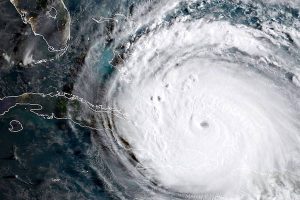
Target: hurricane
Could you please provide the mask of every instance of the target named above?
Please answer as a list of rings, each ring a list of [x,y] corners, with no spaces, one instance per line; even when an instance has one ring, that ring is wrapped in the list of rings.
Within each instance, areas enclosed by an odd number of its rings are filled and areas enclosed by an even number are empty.
[[[78,70],[71,93],[77,98],[66,96],[68,101],[79,100],[80,106],[72,102],[67,104],[65,116],[57,119],[70,119],[69,126],[76,135],[80,133],[82,127],[88,128],[91,132],[86,155],[86,163],[97,178],[96,184],[101,185],[112,199],[128,199],[179,200],[183,199],[206,200],[272,200],[293,200],[300,199],[300,26],[299,0],[275,0],[149,0],[147,1],[121,1],[106,15],[97,15],[97,9],[91,12],[92,18],[82,20],[77,34],[85,33],[87,24],[92,23],[95,30],[86,40],[91,43],[83,60],[82,69]],[[71,50],[49,42],[46,42],[67,52],[72,50],[72,39],[76,38],[72,29],[67,31]],[[96,196],[88,196],[95,191],[84,189],[85,199],[100,199]],[[99,5],[105,10],[109,3],[100,1]],[[65,12],[68,7],[67,3],[63,7]],[[59,57],[64,57],[64,52],[60,52]],[[81,183],[78,188],[86,188]]]
[[[298,2],[275,1],[173,1],[144,1],[131,8],[131,15],[126,18],[114,15],[114,20],[124,20],[118,23],[111,34],[114,56],[111,62],[116,69],[106,81],[99,97],[101,104],[114,109],[94,117],[98,130],[94,140],[95,150],[104,160],[93,162],[94,166],[110,188],[123,199],[299,199],[300,140],[299,135],[300,122],[299,91],[300,82],[299,53],[300,38]],[[79,83],[99,90],[87,67]],[[84,96],[95,95],[94,90],[81,91],[79,84],[77,90]],[[93,55],[100,53],[95,46],[88,61],[93,62]],[[106,167],[99,169],[99,165],[108,167],[109,174]]]

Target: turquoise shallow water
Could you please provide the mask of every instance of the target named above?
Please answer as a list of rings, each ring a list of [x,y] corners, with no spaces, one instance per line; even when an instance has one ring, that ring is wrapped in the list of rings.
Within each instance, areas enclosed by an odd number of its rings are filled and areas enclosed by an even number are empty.
[[[169,199],[216,199],[217,194],[205,194],[197,195],[180,193],[166,188],[155,179],[143,174],[143,170],[133,173],[131,169],[141,167],[135,154],[123,147],[131,147],[125,138],[114,139],[114,131],[108,132],[98,127],[107,126],[112,130],[115,125],[109,114],[115,115],[122,114],[107,107],[106,95],[116,74],[131,55],[134,46],[139,40],[163,29],[168,29],[184,18],[186,23],[193,22],[204,19],[209,22],[224,21],[236,26],[241,25],[257,31],[264,31],[263,25],[273,22],[298,30],[300,19],[298,4],[276,3],[269,4],[258,1],[251,2],[214,0],[210,1],[180,1],[177,6],[160,16],[152,10],[158,9],[159,1],[122,1],[95,0],[91,1],[64,1],[71,18],[70,31],[71,35],[65,52],[48,52],[48,48],[44,40],[33,34],[30,25],[23,24],[18,13],[9,1],[0,1],[1,10],[7,8],[0,16],[0,32],[3,37],[0,48],[1,57],[0,64],[0,99],[0,131],[0,199]],[[275,41],[279,40],[276,55],[286,55],[286,65],[299,69],[299,42],[288,30],[279,30],[280,34],[271,36]],[[279,72],[284,81],[295,84],[298,75],[292,70],[279,67],[271,61],[266,66]],[[259,60],[247,53],[236,48],[230,48],[225,51],[228,61],[233,62],[241,57],[250,60]],[[37,60],[46,60],[25,65],[24,60],[28,52]],[[250,67],[262,73],[253,63],[248,63]],[[264,195],[261,199],[269,199]],[[147,15],[147,19],[141,18]],[[270,42],[266,38],[261,39]],[[299,190],[299,184],[295,189]],[[135,10],[139,6],[140,10]],[[107,117],[104,113],[109,113]]]
[[[33,107],[38,109],[39,105],[32,105],[25,99],[21,101],[27,105],[16,105],[17,101],[11,96],[17,96],[26,93],[37,92],[47,94],[58,91],[72,93],[72,87],[81,68],[88,49],[95,40],[94,34],[99,31],[97,24],[90,20],[91,14],[105,15],[110,13],[112,8],[119,3],[108,1],[105,7],[100,1],[66,1],[65,3],[73,20],[71,48],[63,57],[54,58],[58,55],[50,54],[46,57],[55,60],[26,67],[21,64],[16,64],[31,45],[37,48],[48,49],[42,39],[34,36],[29,25],[23,25],[20,16],[9,1],[0,1],[1,7],[6,10],[1,14],[1,23],[6,24],[6,28],[1,30],[1,35],[5,38],[0,42],[4,44],[0,51],[12,57],[9,63],[2,57],[0,69],[1,83],[1,98],[8,97],[0,102],[1,115],[0,120],[0,143],[1,149],[0,154],[0,199],[113,199],[114,195],[106,191],[105,186],[91,166],[89,153],[91,144],[91,129],[82,127],[64,119],[48,119],[30,111]],[[48,108],[47,112],[40,112],[44,114],[55,112],[57,116],[66,116],[66,102],[58,102],[48,97],[43,106]],[[105,78],[112,68],[108,61],[112,59],[112,52],[107,50],[105,55],[98,59],[99,61],[95,66],[99,71],[99,79]],[[14,123],[12,128],[10,123],[13,119],[21,123]],[[88,42],[85,35],[89,35],[92,41]],[[12,40],[5,40],[7,34]],[[81,23],[91,23],[83,27]],[[29,32],[29,37],[23,32]],[[10,50],[9,45],[15,48]]]

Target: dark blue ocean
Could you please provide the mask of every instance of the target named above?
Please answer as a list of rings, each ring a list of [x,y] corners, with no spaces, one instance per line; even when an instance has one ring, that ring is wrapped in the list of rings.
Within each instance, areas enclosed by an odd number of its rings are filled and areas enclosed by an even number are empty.
[[[143,7],[141,18],[157,8],[160,1],[108,0],[89,0],[17,1],[29,20],[25,25],[17,8],[8,0],[0,0],[0,195],[0,199],[95,199],[99,200],[124,199],[216,199],[215,194],[211,196],[192,196],[171,191],[163,187],[155,180],[145,181],[139,177],[137,181],[127,165],[120,161],[117,152],[127,152],[114,142],[113,133],[107,137],[107,132],[101,130],[99,124],[108,126],[113,130],[114,122],[108,123],[108,117],[100,114],[105,111],[105,95],[108,91],[107,86],[118,71],[119,67],[130,55],[132,49],[125,47],[136,43],[142,37],[164,28],[168,28],[177,23],[178,18],[187,17],[187,22],[205,19],[209,21],[224,21],[234,25],[242,25],[257,31],[262,31],[262,24],[273,21],[295,29],[299,28],[300,17],[298,4],[289,4],[283,0],[269,4],[261,1],[216,0],[180,1],[177,6],[162,17],[156,13],[162,22],[154,28],[151,27],[152,19],[129,31],[129,21],[135,27],[134,20],[139,19],[137,7]],[[299,45],[286,30],[282,35],[286,44],[279,47],[296,60],[292,61],[299,64]],[[295,81],[296,75],[289,71],[279,69],[284,79],[291,82]],[[127,153],[128,163],[137,168],[138,161],[133,153]],[[232,48],[227,53],[251,57],[245,52]],[[54,13],[52,21],[43,21],[45,16],[51,15],[50,11]],[[34,34],[33,29],[44,34],[44,38]],[[125,139],[121,138],[123,144],[130,146]],[[157,198],[156,193],[163,194]],[[99,121],[98,114],[103,118]],[[273,64],[272,69],[278,69]]]

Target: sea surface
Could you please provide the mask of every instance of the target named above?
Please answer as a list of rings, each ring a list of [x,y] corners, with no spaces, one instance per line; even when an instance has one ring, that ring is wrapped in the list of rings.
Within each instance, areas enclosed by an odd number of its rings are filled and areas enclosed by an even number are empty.
[[[88,0],[18,1],[0,0],[0,199],[145,199],[278,199],[295,200],[300,198],[300,141],[299,137],[300,115],[300,1],[284,0],[227,0]],[[219,166],[213,171],[207,171],[206,175],[199,174],[210,167],[200,165],[206,162],[196,151],[212,158],[219,152],[229,161],[223,167]],[[208,137],[200,139],[190,135],[197,131],[210,130],[218,137],[226,138],[221,141]],[[251,172],[236,172],[237,176],[227,177],[228,170],[239,164],[241,159]],[[227,151],[226,141],[233,142],[237,150]],[[194,115],[194,109],[207,116]],[[214,153],[206,149],[218,149]],[[179,162],[183,168],[176,168]],[[245,179],[254,180],[249,184]],[[199,101],[199,107],[193,107]],[[191,120],[185,125],[185,119]],[[191,111],[191,116],[184,116]],[[198,100],[191,103],[190,99]]]

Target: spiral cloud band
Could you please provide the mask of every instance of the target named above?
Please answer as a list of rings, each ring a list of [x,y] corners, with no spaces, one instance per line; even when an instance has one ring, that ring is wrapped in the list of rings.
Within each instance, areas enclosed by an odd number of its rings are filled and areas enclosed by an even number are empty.
[[[269,46],[264,45],[258,38],[263,36],[244,27],[237,27],[224,22],[206,23],[204,20],[200,22],[188,23],[178,22],[171,27],[150,34],[142,38],[136,43],[131,56],[126,63],[121,74],[116,80],[115,87],[111,91],[117,91],[112,98],[114,104],[128,115],[128,121],[120,119],[115,121],[117,132],[129,142],[135,155],[150,175],[167,187],[177,191],[190,193],[207,192],[233,195],[242,192],[248,193],[261,190],[270,184],[276,175],[285,185],[297,178],[292,175],[291,180],[283,176],[288,172],[294,173],[292,166],[297,162],[294,157],[299,151],[299,109],[293,94],[288,94],[287,87],[291,91],[296,89],[286,81],[281,80],[278,75],[262,71],[250,65],[250,61],[241,57],[249,57],[269,56],[273,53]],[[222,54],[231,49],[238,49],[241,55],[235,62]],[[274,185],[274,189],[283,195],[284,191]]]
[[[277,19],[277,10],[262,7],[265,3],[259,3],[260,7],[253,11],[248,0],[236,4],[231,2],[234,12],[228,11],[226,2],[202,1],[164,1],[156,3],[150,1],[148,7],[137,8],[128,22],[120,27],[113,37],[120,38],[121,44],[116,44],[116,51],[122,49],[122,61],[116,65],[117,71],[108,83],[104,103],[124,113],[125,119],[108,112],[98,117],[99,126],[107,131],[98,133],[114,155],[110,165],[120,162],[126,178],[120,178],[122,174],[117,166],[109,168],[111,176],[104,178],[109,186],[116,184],[121,197],[125,199],[129,196],[139,199],[260,199],[300,199],[300,93],[299,87],[300,61],[298,57],[300,41],[299,20],[289,20],[295,14],[293,10],[286,16]],[[141,192],[126,194],[121,189],[125,184],[127,192],[133,184],[139,185]],[[132,37],[126,43],[126,36]]]

